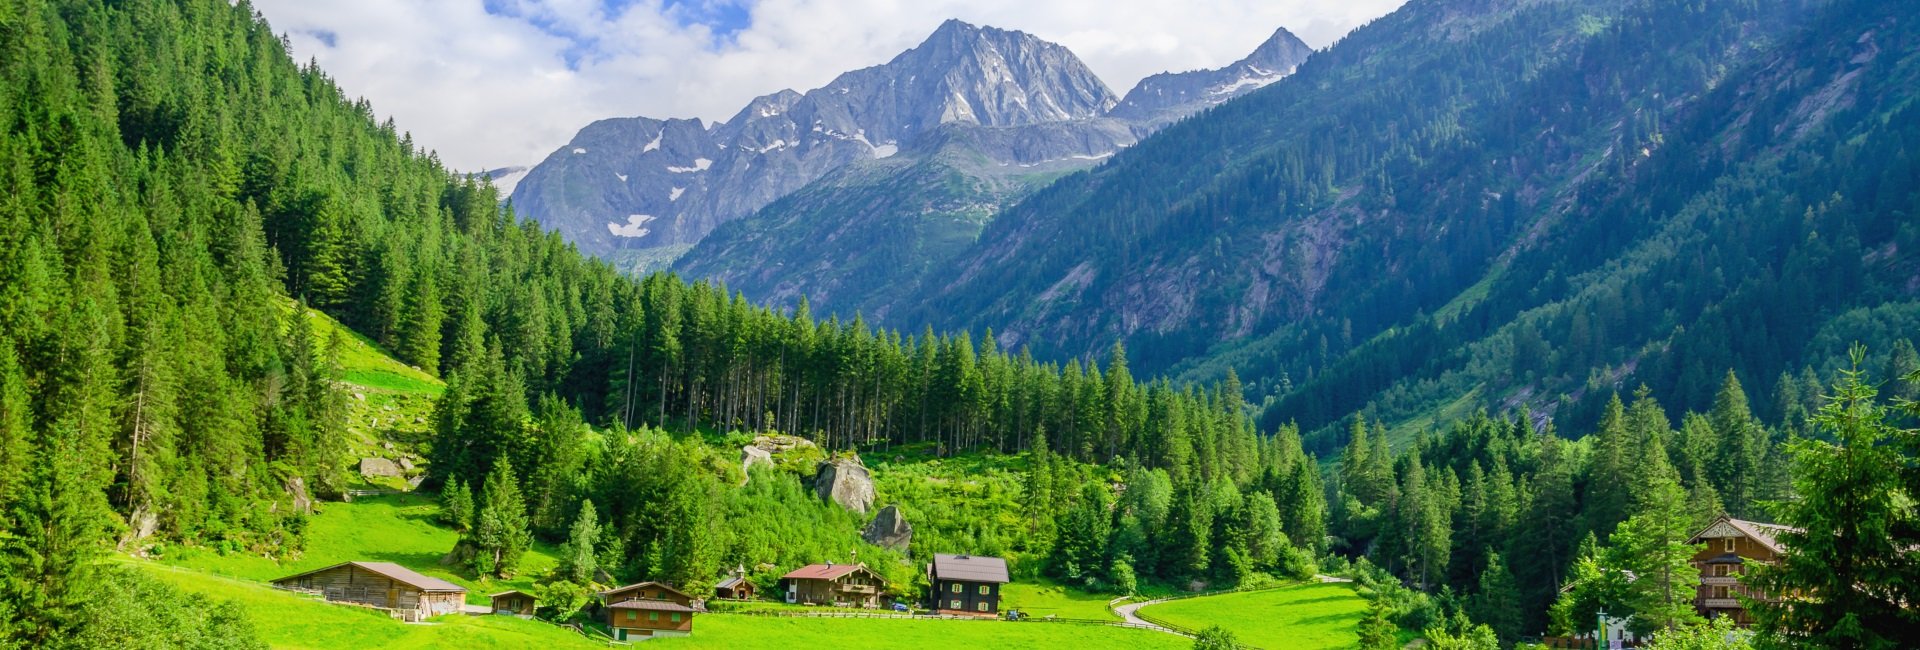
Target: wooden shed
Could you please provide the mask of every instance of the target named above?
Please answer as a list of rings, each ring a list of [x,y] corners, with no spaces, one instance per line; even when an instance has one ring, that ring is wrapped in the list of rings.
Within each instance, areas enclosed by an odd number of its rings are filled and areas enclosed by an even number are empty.
[[[390,562],[347,562],[285,577],[272,581],[276,587],[321,595],[328,601],[351,603],[390,610],[407,621],[416,621],[434,616],[464,611],[466,589],[441,579],[429,577]]]
[[[715,598],[735,600],[753,600],[756,596],[757,588],[751,581],[747,579],[745,569],[741,567],[736,569],[727,577],[715,585]]]
[[[517,590],[513,590],[489,595],[493,613],[498,614],[507,614],[525,617],[533,617],[538,601],[537,597],[532,594]]]

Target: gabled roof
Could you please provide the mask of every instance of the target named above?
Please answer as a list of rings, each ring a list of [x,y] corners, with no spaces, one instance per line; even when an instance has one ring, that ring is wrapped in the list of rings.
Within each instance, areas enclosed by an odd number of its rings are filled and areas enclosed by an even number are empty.
[[[667,584],[654,581],[645,581],[647,582],[636,583],[599,592],[600,596],[605,597],[616,594],[641,588],[650,587],[656,587],[673,593],[691,600],[691,596]]]
[[[1002,558],[995,557],[943,554],[935,554],[930,572],[935,579],[946,580],[1002,584],[1011,582],[1006,563]]]
[[[1698,543],[1712,533],[1714,538],[1728,537],[1725,530],[1715,530],[1722,526],[1730,528],[1733,533],[1753,539],[1777,554],[1784,553],[1785,549],[1777,539],[1777,534],[1799,530],[1788,526],[1735,519],[1726,515],[1722,515],[1689,538],[1689,543]]]
[[[276,584],[350,565],[427,592],[466,592],[465,588],[441,579],[429,577],[391,562],[345,562],[300,573],[273,580]]]
[[[860,564],[828,564],[812,564],[802,567],[782,576],[782,579],[818,579],[833,580],[857,571],[865,571],[879,579],[878,574]]]
[[[716,589],[722,589],[731,588],[744,582],[743,578],[739,576],[731,576],[714,585]]]
[[[497,598],[502,596],[515,595],[520,595],[532,597],[537,599],[537,595],[532,593],[520,590],[510,590],[491,594],[490,593],[489,598]]]
[[[611,609],[629,609],[649,611],[688,612],[701,612],[706,610],[686,605],[683,605],[673,601],[663,600],[640,599],[617,602],[607,606]]]

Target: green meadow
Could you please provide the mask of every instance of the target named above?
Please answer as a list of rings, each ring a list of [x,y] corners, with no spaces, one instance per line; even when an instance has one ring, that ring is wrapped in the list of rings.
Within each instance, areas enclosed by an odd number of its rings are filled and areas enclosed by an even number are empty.
[[[1368,605],[1347,583],[1309,583],[1272,590],[1239,593],[1171,601],[1142,608],[1139,613],[1144,618],[1197,629],[1218,625],[1234,633],[1239,642],[1266,650],[1320,650],[1352,647],[1358,642],[1357,627]]]

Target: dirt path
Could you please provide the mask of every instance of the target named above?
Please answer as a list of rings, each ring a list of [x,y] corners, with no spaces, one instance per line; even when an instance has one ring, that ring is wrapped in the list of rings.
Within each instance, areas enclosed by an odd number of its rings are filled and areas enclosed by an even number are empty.
[[[1137,616],[1136,611],[1142,607],[1158,603],[1165,602],[1165,598],[1118,605],[1113,608],[1114,612],[1122,617],[1126,623],[1181,636],[1188,636],[1182,633],[1148,621]]]

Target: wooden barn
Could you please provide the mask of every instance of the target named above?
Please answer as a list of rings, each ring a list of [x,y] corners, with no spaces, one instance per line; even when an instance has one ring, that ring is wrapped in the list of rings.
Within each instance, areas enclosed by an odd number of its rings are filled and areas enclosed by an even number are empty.
[[[534,615],[538,602],[537,597],[532,594],[517,590],[513,590],[489,595],[493,613],[498,614],[507,614],[525,617],[530,617]]]
[[[862,564],[842,565],[827,563],[808,565],[782,576],[786,602],[819,605],[877,608],[887,584],[886,580]]]
[[[705,611],[703,604],[687,594],[662,583],[654,582],[643,582],[605,591],[599,594],[606,616],[606,621],[616,640],[633,641],[662,637],[687,636],[691,634],[693,615]]]
[[[390,610],[406,621],[418,621],[429,617],[463,611],[466,589],[441,579],[429,577],[390,562],[348,562],[285,577],[272,581],[275,586],[286,589],[318,594],[329,601],[358,604]]]
[[[932,609],[944,614],[959,614],[979,616],[997,616],[1000,610],[1001,586],[1011,581],[1005,560],[996,557],[937,554],[927,568]]]

